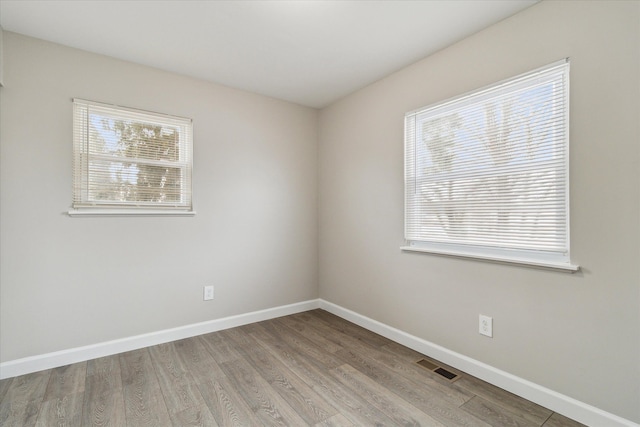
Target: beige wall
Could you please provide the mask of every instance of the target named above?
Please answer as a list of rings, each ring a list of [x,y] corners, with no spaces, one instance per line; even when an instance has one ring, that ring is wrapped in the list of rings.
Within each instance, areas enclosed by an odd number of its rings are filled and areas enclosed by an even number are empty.
[[[3,30],[1,26],[0,28],[0,88],[3,84],[3,43]]]
[[[321,112],[319,149],[320,199],[320,296],[327,300],[533,382],[640,423],[640,191],[640,2],[545,1],[349,96]],[[403,119],[404,113],[564,58],[571,57],[571,231],[572,259],[583,268],[576,274],[415,253],[402,253],[399,249],[403,242]],[[483,337],[477,333],[479,312],[494,317],[494,339]]]
[[[0,286],[0,360],[5,361],[156,331],[317,298],[317,111],[308,108],[5,32],[4,37],[5,87],[1,89],[0,148]],[[71,203],[72,167],[72,96],[188,117],[194,120],[194,189],[195,217],[71,218],[66,215]],[[203,285],[215,284],[215,301],[202,301]]]

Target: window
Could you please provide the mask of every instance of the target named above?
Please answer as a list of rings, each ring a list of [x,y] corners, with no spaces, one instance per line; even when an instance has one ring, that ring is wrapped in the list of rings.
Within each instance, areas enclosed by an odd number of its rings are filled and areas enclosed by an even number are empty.
[[[191,185],[192,165],[192,121],[188,119],[81,100],[73,99],[73,137],[74,165],[73,208],[70,215],[93,214],[193,214]]]
[[[568,160],[569,61],[564,60],[559,62],[459,97],[406,114],[405,119],[405,238],[408,244],[403,249],[527,264],[570,270],[579,269],[569,261],[569,187]]]

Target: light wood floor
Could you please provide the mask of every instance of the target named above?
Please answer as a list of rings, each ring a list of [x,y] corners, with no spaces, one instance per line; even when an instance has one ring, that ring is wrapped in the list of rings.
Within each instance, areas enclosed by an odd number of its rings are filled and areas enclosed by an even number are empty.
[[[0,426],[11,426],[302,426],[536,426],[553,427],[582,425],[551,411],[437,362],[441,366],[460,375],[452,382],[417,364],[423,355],[321,310],[316,310],[245,326],[0,381]]]

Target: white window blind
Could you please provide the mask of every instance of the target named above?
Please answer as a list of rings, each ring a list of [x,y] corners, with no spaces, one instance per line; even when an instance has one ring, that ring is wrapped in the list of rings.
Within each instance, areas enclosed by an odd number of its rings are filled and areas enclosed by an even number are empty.
[[[522,261],[534,264],[569,265],[569,177],[568,173],[569,61],[564,60],[460,97],[406,114],[405,119],[405,237],[411,249],[483,258]]]
[[[192,211],[191,177],[192,173],[192,121],[188,119],[77,99],[73,99],[73,141],[74,151],[73,174],[74,178],[73,195],[73,208],[80,211],[95,208],[125,212],[134,210],[159,211]]]

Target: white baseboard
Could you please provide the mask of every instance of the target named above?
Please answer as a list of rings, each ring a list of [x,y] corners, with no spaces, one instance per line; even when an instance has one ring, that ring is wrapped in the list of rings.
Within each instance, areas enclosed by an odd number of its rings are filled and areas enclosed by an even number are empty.
[[[640,427],[638,424],[562,394],[546,388],[473,359],[402,331],[327,301],[320,299],[318,304],[320,308],[421,353],[490,383],[558,413],[590,426],[598,427],[602,426],[613,427]]]
[[[0,379],[12,377],[133,350],[274,318],[320,308],[460,370],[472,375],[563,415],[590,426],[625,427],[640,427],[640,425],[577,400],[541,386],[397,329],[322,299],[316,299],[184,326],[106,342],[0,363]]]
[[[8,378],[106,356],[191,337],[239,326],[319,308],[319,301],[317,299],[223,318],[145,334],[86,346],[69,349],[0,363],[0,379]]]

